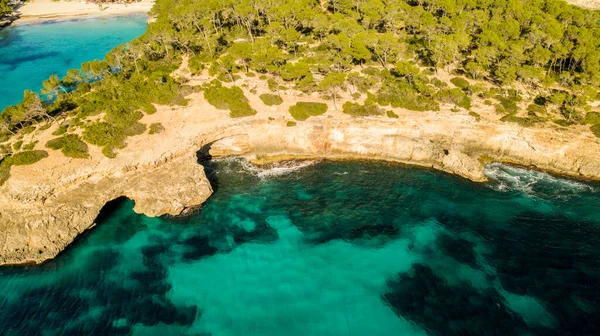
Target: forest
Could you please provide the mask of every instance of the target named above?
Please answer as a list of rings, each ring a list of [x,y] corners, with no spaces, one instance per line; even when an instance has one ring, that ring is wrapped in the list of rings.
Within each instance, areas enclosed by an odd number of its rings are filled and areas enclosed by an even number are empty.
[[[243,74],[265,79],[276,95],[280,86],[308,93],[318,92],[335,102],[340,93],[349,91],[357,101],[344,103],[344,112],[358,117],[372,115],[396,115],[381,108],[387,106],[417,111],[439,110],[440,104],[453,104],[457,110],[464,109],[476,117],[478,112],[470,110],[472,98],[477,97],[494,106],[505,122],[517,122],[525,126],[548,121],[564,127],[589,123],[593,132],[600,137],[600,115],[590,104],[598,99],[600,84],[600,13],[570,5],[562,0],[216,0],[157,0],[150,14],[154,19],[143,36],[110,52],[104,60],[84,63],[81,68],[71,70],[62,78],[55,75],[44,82],[41,94],[25,91],[23,102],[6,108],[0,115],[0,143],[17,133],[29,132],[41,122],[63,121],[56,136],[66,136],[81,128],[82,134],[65,139],[78,142],[73,148],[84,151],[88,143],[102,147],[106,156],[112,157],[126,144],[126,137],[144,132],[147,127],[139,122],[144,113],[152,113],[156,110],[153,104],[186,105],[185,95],[200,89],[213,105],[231,109],[233,118],[257,113],[244,102],[243,91],[226,93],[220,82],[233,82]],[[194,75],[206,71],[216,79],[204,88],[192,88],[169,75],[179,67],[184,57],[188,60],[190,70]],[[441,72],[452,75],[451,84],[437,78]],[[523,108],[524,91],[534,98]],[[100,121],[88,122],[86,118],[103,113]],[[5,152],[16,152],[5,145]],[[239,101],[224,101],[237,96]]]

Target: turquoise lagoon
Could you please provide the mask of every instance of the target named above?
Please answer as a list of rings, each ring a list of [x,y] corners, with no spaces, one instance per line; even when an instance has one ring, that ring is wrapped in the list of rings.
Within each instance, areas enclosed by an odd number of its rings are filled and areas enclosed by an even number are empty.
[[[122,17],[51,22],[42,24],[20,25],[11,26],[0,30],[0,111],[5,107],[19,102],[22,98],[24,89],[39,91],[42,81],[54,74],[65,75],[67,70],[80,67],[81,63],[95,59],[102,59],[108,51],[120,44],[125,43],[142,34],[146,28],[146,16],[141,15]]]
[[[492,182],[479,184],[432,170],[377,163],[353,162],[313,162],[259,169],[238,158],[206,164],[215,193],[199,211],[182,217],[150,218],[132,212],[133,202],[122,198],[107,205],[98,219],[98,225],[54,260],[37,267],[0,267],[0,334],[7,335],[480,335],[598,335],[600,325],[600,195],[598,186],[507,166],[491,165],[486,171]]]

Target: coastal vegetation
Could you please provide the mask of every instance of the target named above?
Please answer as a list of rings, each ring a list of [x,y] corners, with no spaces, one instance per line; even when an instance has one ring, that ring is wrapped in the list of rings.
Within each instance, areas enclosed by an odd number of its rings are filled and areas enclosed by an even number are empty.
[[[279,105],[283,103],[283,99],[280,96],[272,94],[264,93],[266,94],[261,94],[259,97],[265,105],[270,106]]]
[[[289,111],[291,115],[295,120],[299,121],[303,121],[307,120],[310,116],[318,116],[323,114],[327,111],[328,107],[326,103],[308,102],[298,102],[294,105],[289,107]]]
[[[156,105],[187,105],[187,95],[199,91],[214,108],[228,111],[234,119],[257,114],[246,95],[254,92],[242,84],[245,80],[264,81],[270,92],[259,95],[265,105],[271,106],[283,103],[282,92],[293,91],[301,95],[317,95],[332,102],[334,108],[354,117],[383,116],[398,118],[394,110],[463,112],[481,121],[482,113],[474,106],[490,106],[504,122],[515,122],[525,127],[545,122],[565,126],[586,124],[599,136],[600,112],[595,105],[600,87],[600,16],[598,12],[569,5],[561,0],[519,0],[475,1],[429,0],[425,1],[379,0],[347,1],[284,0],[276,2],[265,0],[157,0],[151,12],[156,19],[142,36],[113,50],[101,61],[88,62],[61,77],[54,75],[44,82],[41,95],[28,90],[19,104],[5,108],[0,115],[0,139],[11,148],[5,156],[24,151],[21,137],[27,132],[37,132],[36,125],[59,124],[52,132],[58,137],[46,145],[74,157],[87,157],[83,144],[99,145],[106,156],[113,157],[127,144],[127,138],[146,132],[147,128],[141,121],[144,115],[157,112]],[[288,109],[297,123],[327,112],[327,103],[301,100]],[[183,65],[192,77],[208,73],[209,79],[195,87],[172,74]],[[149,134],[161,132],[160,126],[150,125]]]

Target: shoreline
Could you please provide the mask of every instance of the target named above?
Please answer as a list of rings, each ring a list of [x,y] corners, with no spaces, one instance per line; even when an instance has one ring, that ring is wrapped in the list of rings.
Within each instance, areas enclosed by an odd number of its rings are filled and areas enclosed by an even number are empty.
[[[201,92],[190,93],[188,106],[156,106],[158,111],[141,119],[143,124],[161,123],[165,130],[156,135],[144,134],[128,138],[128,144],[113,160],[104,156],[99,147],[89,146],[90,159],[73,159],[45,147],[59,124],[34,134],[39,141],[34,149],[49,151],[49,156],[36,164],[12,167],[8,181],[0,189],[0,265],[38,264],[54,257],[92,226],[106,203],[120,197],[127,197],[135,202],[134,211],[149,216],[178,215],[202,205],[214,192],[198,159],[207,157],[243,156],[255,164],[294,159],[357,160],[376,160],[436,169],[478,182],[487,181],[483,168],[487,162],[507,163],[579,179],[600,180],[600,165],[596,154],[600,151],[600,141],[584,126],[565,129],[550,124],[528,127],[500,121],[495,113],[483,104],[473,106],[483,118],[479,121],[465,111],[452,113],[450,104],[437,112],[417,112],[400,109],[394,110],[400,117],[396,119],[383,116],[355,118],[336,109],[331,102],[314,96],[299,95],[293,92],[282,92],[283,103],[278,106],[267,106],[258,98],[261,93],[270,92],[266,82],[246,77],[244,92],[250,105],[259,112],[254,116],[235,119],[230,117],[228,111],[219,110],[208,103]],[[297,102],[306,100],[326,103],[330,109],[323,115],[310,118],[291,127],[286,124],[292,119],[288,109]],[[191,84],[198,85],[211,78],[203,76],[193,79]]]
[[[107,4],[105,8],[101,12],[96,4],[74,1],[33,0],[24,4],[14,12],[15,19],[3,27],[37,24],[41,24],[58,22],[76,20],[125,17],[137,15],[146,15],[151,9],[155,0],[144,0],[130,4]]]
[[[45,16],[41,16],[29,18],[19,19],[14,21],[10,26],[16,27],[21,26],[38,25],[58,23],[74,21],[88,20],[101,19],[108,19],[106,20],[114,19],[143,16],[147,16],[145,12],[139,11],[141,12],[121,13],[112,13],[108,15],[82,14],[67,15]]]

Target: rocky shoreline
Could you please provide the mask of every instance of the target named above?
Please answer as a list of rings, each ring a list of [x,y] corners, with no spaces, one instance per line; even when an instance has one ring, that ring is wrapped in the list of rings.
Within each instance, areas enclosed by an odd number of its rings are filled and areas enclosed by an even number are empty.
[[[150,216],[178,215],[187,209],[200,206],[212,194],[212,188],[197,158],[242,155],[258,163],[305,158],[383,160],[430,167],[477,181],[485,181],[484,168],[486,162],[508,162],[579,178],[600,179],[600,141],[589,132],[573,128],[566,129],[550,125],[528,128],[487,118],[477,121],[474,117],[444,109],[439,112],[425,112],[397,111],[398,119],[383,117],[354,118],[338,111],[330,104],[330,111],[319,117],[313,117],[292,127],[286,125],[290,118],[287,108],[299,98],[287,96],[281,106],[259,108],[260,101],[255,95],[249,96],[250,102],[259,112],[256,116],[237,119],[229,118],[228,112],[215,109],[205,101],[200,93],[193,93],[188,107],[159,107],[158,113],[144,116],[142,122],[149,124],[160,122],[166,130],[159,134],[145,134],[130,138],[127,147],[114,159],[105,158],[97,147],[91,147],[90,159],[74,159],[63,156],[60,152],[52,151],[49,157],[33,165],[13,167],[10,178],[0,189],[0,264],[36,264],[53,258],[83,232],[93,227],[96,217],[107,202],[125,196],[135,201],[134,211]],[[53,127],[38,134],[40,150],[51,135]]]

